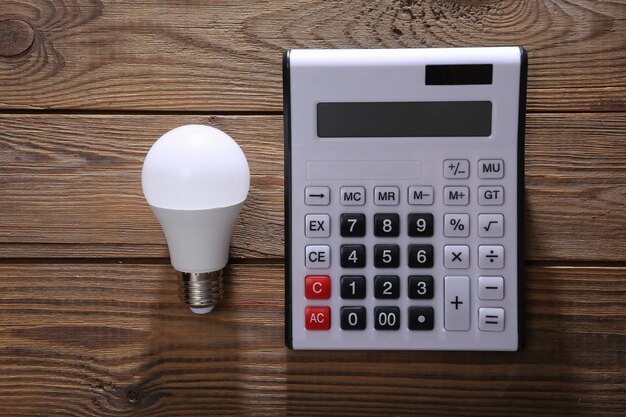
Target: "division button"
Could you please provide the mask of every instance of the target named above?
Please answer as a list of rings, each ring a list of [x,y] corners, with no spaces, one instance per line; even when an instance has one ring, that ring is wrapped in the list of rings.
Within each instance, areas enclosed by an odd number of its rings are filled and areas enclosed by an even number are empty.
[[[307,245],[305,248],[305,264],[306,268],[311,269],[321,269],[330,267],[330,247],[327,245]]]
[[[432,213],[410,213],[408,216],[408,235],[411,237],[429,237],[433,236],[434,229],[433,224],[434,224],[433,217]]]
[[[359,306],[355,306],[353,307],[342,307],[340,311],[341,321],[341,330],[364,330],[366,327],[366,311],[365,307]]]
[[[432,330],[434,327],[434,311],[433,307],[421,306],[417,306],[413,307],[409,307],[409,313],[408,324],[409,330]]]
[[[411,205],[432,205],[434,201],[434,190],[432,186],[410,186],[408,189],[408,203]]]
[[[354,275],[345,275],[340,278],[340,283],[341,299],[364,299],[366,295],[366,281],[364,276]]]
[[[330,218],[328,214],[309,214],[305,216],[305,237],[330,237]]]
[[[500,245],[480,245],[479,248],[479,268],[484,269],[502,269],[504,266],[504,247]]]
[[[305,281],[305,295],[307,299],[329,299],[331,292],[331,281],[329,276],[306,276]]]
[[[311,186],[305,188],[305,204],[311,206],[326,206],[330,204],[330,191],[329,187],[323,186]]]
[[[479,285],[479,298],[483,300],[502,300],[504,297],[504,281],[503,277],[499,276],[480,276],[478,281]]]
[[[470,219],[468,214],[444,214],[444,235],[447,237],[465,237],[469,236],[470,226]]]
[[[330,329],[330,307],[305,307],[305,326],[307,330],[326,330]]]
[[[448,186],[444,188],[444,205],[455,205],[464,206],[469,204],[469,187],[463,186]]]
[[[361,237],[365,236],[366,232],[366,218],[364,214],[358,213],[345,213],[340,215],[340,233],[342,237]]]
[[[479,228],[478,233],[480,237],[502,237],[504,233],[504,218],[502,214],[479,214],[478,218]]]
[[[398,307],[384,306],[382,307],[375,307],[374,313],[375,329],[378,330],[398,330],[400,327],[400,311]]]
[[[504,161],[500,159],[487,159],[483,160],[478,160],[478,174],[479,178],[486,179],[499,179],[504,177]]]
[[[444,178],[449,179],[467,179],[469,176],[469,161],[462,159],[449,159],[444,161]]]
[[[351,186],[353,187],[340,187],[340,204],[344,206],[361,206],[365,204],[365,188],[363,187]]]
[[[501,186],[482,186],[477,189],[479,194],[478,199],[479,205],[500,205],[504,204],[504,188]]]
[[[444,264],[445,268],[452,269],[465,269],[469,268],[470,261],[470,257],[469,246],[465,245],[446,245],[444,248]]]
[[[465,331],[470,329],[470,299],[469,297],[470,285],[469,277],[465,276],[447,276],[444,280],[444,326],[446,330],[455,331]]]
[[[500,332],[504,330],[504,326],[505,314],[504,309],[500,308],[479,308],[479,321],[478,326],[480,331],[489,331]]]
[[[391,186],[380,186],[374,188],[374,201],[375,205],[384,206],[394,206],[399,204],[399,188]]]
[[[342,268],[364,268],[366,263],[366,251],[364,245],[342,245],[340,248],[340,263]]]
[[[434,281],[432,276],[426,275],[413,275],[408,277],[408,295],[410,299],[432,299],[434,295]]]

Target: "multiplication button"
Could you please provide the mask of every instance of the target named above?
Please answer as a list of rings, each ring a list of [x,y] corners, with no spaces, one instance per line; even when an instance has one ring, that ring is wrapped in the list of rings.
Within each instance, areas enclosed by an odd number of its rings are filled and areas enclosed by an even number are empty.
[[[444,248],[444,267],[448,269],[465,269],[469,268],[470,260],[470,253],[469,246],[465,245],[446,245]]]

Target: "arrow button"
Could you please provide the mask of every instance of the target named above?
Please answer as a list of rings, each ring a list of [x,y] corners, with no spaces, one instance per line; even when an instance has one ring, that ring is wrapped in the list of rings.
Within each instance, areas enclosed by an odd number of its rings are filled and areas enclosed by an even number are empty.
[[[330,204],[330,192],[329,187],[323,186],[314,186],[310,187],[305,187],[305,204],[309,206],[326,206]]]

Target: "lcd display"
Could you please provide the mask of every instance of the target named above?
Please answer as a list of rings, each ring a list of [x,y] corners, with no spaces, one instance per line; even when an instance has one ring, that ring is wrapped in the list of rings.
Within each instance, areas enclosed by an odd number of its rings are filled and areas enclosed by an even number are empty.
[[[433,101],[429,102],[353,102],[317,103],[317,133],[320,138],[341,137],[485,137],[491,135],[492,115],[492,103],[488,101]]]

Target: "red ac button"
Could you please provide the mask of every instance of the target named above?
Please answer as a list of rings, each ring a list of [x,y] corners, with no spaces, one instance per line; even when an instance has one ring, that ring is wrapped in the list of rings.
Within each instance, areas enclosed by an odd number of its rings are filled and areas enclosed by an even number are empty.
[[[307,330],[328,330],[330,327],[330,307],[305,307],[305,325]]]
[[[305,280],[305,295],[307,299],[330,299],[330,290],[331,284],[330,277],[326,276],[307,276]]]

